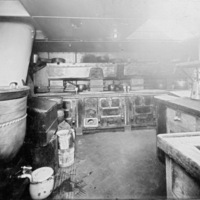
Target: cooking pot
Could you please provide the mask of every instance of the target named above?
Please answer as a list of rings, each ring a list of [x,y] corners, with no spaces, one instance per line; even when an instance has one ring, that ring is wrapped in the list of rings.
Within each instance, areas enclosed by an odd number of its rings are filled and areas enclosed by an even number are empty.
[[[51,61],[51,63],[55,63],[60,64],[61,63],[65,63],[65,59],[61,58],[52,58]]]
[[[35,170],[31,173],[25,173],[18,177],[21,178],[29,178],[30,182],[29,188],[29,192],[32,199],[44,199],[48,197],[52,192],[54,188],[54,179],[55,181],[54,174],[54,170],[50,167],[42,167]]]
[[[77,85],[78,89],[78,92],[82,92],[82,91],[87,89],[87,86],[84,84],[79,84]]]
[[[108,84],[108,90],[110,91],[114,91],[115,89],[115,85],[114,84],[110,84],[109,86]]]

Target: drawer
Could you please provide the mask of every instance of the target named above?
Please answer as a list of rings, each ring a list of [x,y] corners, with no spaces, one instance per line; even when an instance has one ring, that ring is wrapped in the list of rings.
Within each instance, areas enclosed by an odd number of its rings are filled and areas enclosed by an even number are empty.
[[[167,108],[166,112],[167,120],[167,132],[185,132],[190,131],[192,132],[197,130],[198,124],[199,119],[198,119],[194,116],[183,112],[178,110],[170,109],[172,108]]]

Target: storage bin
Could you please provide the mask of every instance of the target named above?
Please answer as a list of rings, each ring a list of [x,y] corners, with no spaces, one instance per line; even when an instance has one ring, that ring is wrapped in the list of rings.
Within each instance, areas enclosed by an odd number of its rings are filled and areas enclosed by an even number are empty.
[[[28,101],[28,106],[27,111],[28,115],[27,122],[27,134],[26,139],[27,141],[31,141],[35,146],[46,146],[49,142],[52,137],[56,132],[58,127],[57,112],[57,106],[56,102],[43,98],[34,97],[29,100]]]

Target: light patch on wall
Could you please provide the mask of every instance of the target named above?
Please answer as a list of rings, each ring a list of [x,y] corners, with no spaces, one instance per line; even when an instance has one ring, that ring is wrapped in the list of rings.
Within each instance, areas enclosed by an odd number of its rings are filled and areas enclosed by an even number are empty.
[[[47,40],[48,39],[41,30],[36,30],[36,35],[35,39],[38,40]]]
[[[26,17],[30,16],[23,6],[19,1],[0,1],[0,16],[26,16]]]
[[[133,33],[126,38],[129,39],[141,39],[160,40],[172,40],[181,41],[189,39],[194,37],[194,35],[184,28],[181,25],[178,21],[172,20],[161,20],[149,19]]]

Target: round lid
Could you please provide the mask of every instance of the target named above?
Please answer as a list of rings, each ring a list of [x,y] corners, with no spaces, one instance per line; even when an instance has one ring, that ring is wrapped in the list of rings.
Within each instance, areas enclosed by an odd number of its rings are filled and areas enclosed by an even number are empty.
[[[7,100],[15,99],[25,97],[23,96],[27,96],[30,89],[30,87],[26,86],[0,86],[0,101]]]
[[[33,171],[32,174],[32,181],[35,182],[41,182],[46,180],[53,175],[54,171],[51,167],[42,167],[40,168],[39,168]]]

